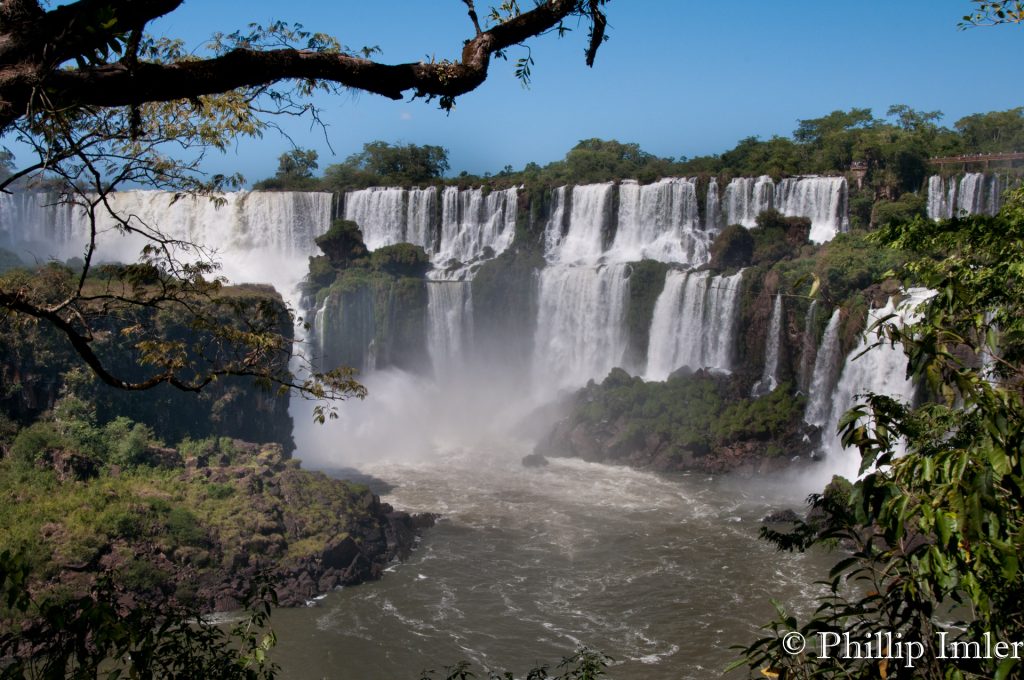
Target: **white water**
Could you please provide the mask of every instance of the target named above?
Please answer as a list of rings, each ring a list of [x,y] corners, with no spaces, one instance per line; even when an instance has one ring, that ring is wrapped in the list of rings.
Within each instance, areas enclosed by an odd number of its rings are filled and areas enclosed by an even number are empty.
[[[756,227],[756,218],[760,213],[773,207],[774,195],[774,182],[770,176],[765,175],[757,178],[741,177],[732,179],[726,188],[723,199],[722,211],[727,224],[739,224],[748,228]]]
[[[232,282],[269,283],[294,303],[293,291],[305,273],[307,257],[316,252],[314,238],[327,230],[330,220],[332,194],[309,192],[238,192],[222,194],[214,199],[187,195],[176,199],[173,193],[159,191],[128,191],[111,194],[108,198],[109,207],[134,229],[201,245],[222,265],[222,273]],[[51,194],[22,193],[0,196],[0,229],[11,247],[41,260],[82,256],[89,238],[90,222],[81,208],[55,202],[57,197]],[[98,243],[97,262],[136,261],[146,241],[138,235],[126,236],[119,231],[110,211],[101,207],[97,215]],[[197,253],[193,250],[178,253],[184,260],[194,259]]]
[[[775,390],[778,385],[779,354],[782,330],[783,305],[781,293],[777,293],[774,302],[765,345],[765,363],[761,378],[752,388],[752,396],[756,397],[768,394]]]
[[[937,175],[930,177],[928,183],[927,214],[930,219],[949,219],[955,216],[979,214],[996,215],[1003,205],[1003,194],[1010,185],[1006,177],[997,174],[967,173],[960,178],[952,177],[947,180]]]
[[[716,234],[722,229],[722,222],[721,205],[719,197],[719,192],[717,180],[712,177],[709,182],[706,199],[706,203],[705,218],[706,222],[705,227],[706,231]]]
[[[534,372],[536,389],[547,391],[583,386],[591,377],[600,380],[613,368],[623,366],[627,345],[626,310],[629,288],[627,265],[617,264],[598,267],[561,265],[546,267],[540,274],[538,321],[535,335]]]
[[[604,232],[608,227],[611,211],[613,183],[574,186],[572,190],[569,226],[565,234],[546,255],[548,262],[554,264],[596,264],[602,255]]]
[[[742,277],[742,271],[730,277],[710,277],[709,272],[692,272],[670,271],[666,277],[665,287],[656,302],[651,326],[645,378],[649,380],[664,380],[674,371],[683,367],[693,369],[708,368],[726,372],[732,369],[732,350],[735,343],[736,305]]]
[[[815,360],[808,391],[808,398],[804,418],[805,422],[820,427],[824,425],[831,409],[832,397],[840,359],[839,336],[841,309],[836,308],[830,318],[821,341]]]
[[[700,224],[695,181],[688,179],[665,179],[655,183],[641,186],[633,181],[623,181],[619,187],[619,207],[616,237],[606,257],[609,261],[624,262],[648,259],[696,266],[707,261],[711,235],[702,229]]]
[[[466,363],[472,342],[473,314],[471,288],[471,284],[467,282],[438,282],[429,282],[427,287],[428,301],[427,344],[435,376],[450,375]]]
[[[805,393],[809,388],[815,359],[816,349],[814,333],[817,316],[818,301],[813,299],[805,316],[802,343],[797,374],[797,388]]]
[[[776,188],[775,208],[784,215],[805,217],[811,220],[810,240],[815,243],[823,243],[831,240],[837,233],[848,230],[848,220],[847,199],[848,193],[847,182],[844,177],[803,177],[783,179]]]
[[[434,278],[457,279],[471,279],[474,271],[467,266],[502,253],[514,239],[518,192],[515,188],[485,193],[481,188],[461,189],[446,186],[441,193],[441,210],[437,211],[437,188],[413,189],[374,187],[347,192],[344,198],[344,218],[355,222],[361,229],[365,243],[370,250],[403,242],[423,246],[437,269]]]
[[[920,288],[908,289],[906,298],[898,302],[891,298],[884,308],[869,310],[866,330],[858,344],[846,360],[833,394],[828,418],[825,422],[823,444],[831,461],[828,466],[830,474],[840,474],[852,480],[857,477],[860,464],[859,455],[855,449],[845,450],[835,435],[840,420],[844,413],[857,403],[859,396],[868,393],[890,396],[905,403],[913,403],[916,385],[907,376],[907,358],[901,345],[882,342],[875,326],[879,321],[894,314],[895,319],[889,321],[902,325],[912,322],[916,317],[916,307],[933,295],[932,291]]]

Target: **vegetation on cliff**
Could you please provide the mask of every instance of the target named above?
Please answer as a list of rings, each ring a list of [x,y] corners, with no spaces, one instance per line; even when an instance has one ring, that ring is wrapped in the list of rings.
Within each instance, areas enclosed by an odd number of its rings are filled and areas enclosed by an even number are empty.
[[[831,521],[822,533],[799,527],[791,536],[772,536],[784,548],[798,548],[839,539],[852,548],[852,555],[838,562],[830,574],[830,590],[814,614],[802,622],[779,607],[779,617],[766,627],[771,633],[747,647],[743,663],[788,677],[1008,678],[1020,676],[1020,655],[969,652],[1024,638],[1024,575],[1020,563],[1024,532],[1021,442],[1024,438],[1022,317],[1024,252],[1024,190],[1017,189],[998,217],[975,216],[936,223],[920,219],[881,230],[873,239],[880,244],[916,253],[905,265],[903,275],[938,292],[920,307],[918,322],[904,328],[884,322],[886,341],[900,341],[909,358],[908,373],[927,383],[935,399],[922,405],[901,404],[885,396],[869,395],[840,422],[844,443],[860,449],[863,475],[844,502],[827,503]],[[826,635],[845,634],[859,641],[881,633],[914,645],[912,655],[838,657],[821,653]],[[783,644],[786,633],[806,638],[808,647],[795,654]]]
[[[53,325],[27,316],[7,315],[0,322],[0,408],[9,418],[26,425],[53,407],[63,388],[91,401],[101,424],[122,416],[147,424],[164,440],[176,441],[186,437],[226,436],[280,443],[289,453],[293,447],[286,395],[256,377],[225,375],[196,395],[160,383],[149,390],[131,393],[111,386],[83,368],[80,355]],[[170,363],[183,379],[200,376],[209,367],[231,363],[263,362],[266,370],[287,374],[293,330],[290,317],[281,296],[267,286],[216,287],[191,301],[189,308],[137,305],[115,313],[101,313],[93,323],[92,350],[107,368],[130,380],[141,379],[154,368]],[[70,266],[51,263],[35,270],[16,267],[0,275],[0,284],[33,289],[39,297],[58,299],[77,274]],[[137,291],[159,288],[160,283],[120,266],[101,267],[102,274],[86,280],[86,292],[132,287]]]
[[[749,398],[749,390],[735,379],[702,371],[695,373],[680,371],[664,382],[647,382],[620,369],[614,369],[601,384],[592,382],[574,396],[569,413],[536,448],[543,455],[575,455],[591,461],[619,463],[665,471],[692,470],[723,472],[744,468],[751,471],[780,465],[774,459],[810,453],[803,439],[803,397],[793,395],[789,385],[782,385],[764,398]]]
[[[185,439],[170,449],[146,426],[120,417],[100,427],[89,403],[71,396],[61,399],[51,415],[7,436],[0,444],[8,453],[0,463],[0,526],[4,526],[0,550],[20,555],[37,585],[55,593],[82,594],[100,573],[117,572],[119,585],[140,597],[168,597],[202,610],[237,607],[239,578],[265,570],[275,576],[279,601],[292,605],[339,585],[377,577],[388,559],[408,547],[408,518],[384,505],[364,487],[303,470],[275,444],[255,445],[228,438]]]

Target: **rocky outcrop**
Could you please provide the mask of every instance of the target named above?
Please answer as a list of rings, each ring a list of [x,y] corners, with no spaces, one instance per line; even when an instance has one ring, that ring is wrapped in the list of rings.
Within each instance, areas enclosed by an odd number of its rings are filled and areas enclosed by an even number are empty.
[[[390,561],[407,559],[421,530],[433,525],[436,515],[412,515],[395,509],[365,487],[302,469],[298,461],[287,458],[279,444],[260,445],[222,439],[216,443],[202,442],[185,451],[151,448],[145,452],[164,467],[140,467],[130,476],[115,468],[103,473],[117,480],[125,510],[104,509],[88,522],[103,529],[96,544],[84,545],[74,539],[62,522],[48,522],[39,529],[52,550],[47,588],[72,592],[85,591],[100,573],[112,571],[126,592],[138,597],[169,596],[202,611],[236,609],[245,601],[250,588],[264,578],[273,583],[281,606],[302,606],[317,594],[379,578]],[[51,466],[66,471],[70,484],[104,484],[100,477],[82,481],[67,454],[55,455]],[[166,474],[172,461],[178,461],[177,474]]]
[[[742,380],[700,371],[690,374],[678,373],[665,382],[646,382],[615,368],[602,384],[592,383],[578,393],[569,413],[537,445],[534,456],[573,456],[596,462],[621,464],[660,471],[696,471],[707,473],[761,474],[811,460],[811,444],[802,421],[803,398],[790,394],[789,385],[783,385],[767,396],[757,399],[750,398]]]

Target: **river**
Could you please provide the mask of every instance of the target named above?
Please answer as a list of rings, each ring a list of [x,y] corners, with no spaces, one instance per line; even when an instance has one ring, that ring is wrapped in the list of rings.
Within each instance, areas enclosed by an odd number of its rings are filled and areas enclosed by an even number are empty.
[[[311,607],[276,611],[272,619],[280,640],[273,654],[285,679],[417,680],[422,669],[438,669],[463,659],[492,671],[512,670],[519,678],[536,663],[555,664],[582,643],[615,658],[609,674],[618,680],[678,680],[717,677],[736,656],[731,646],[750,642],[773,613],[770,598],[780,599],[807,613],[820,586],[807,586],[824,577],[835,556],[779,554],[757,537],[761,518],[772,508],[799,507],[804,494],[784,479],[743,480],[699,475],[667,476],[569,459],[553,459],[546,468],[524,468],[519,461],[529,447],[507,445],[489,448],[448,448],[411,461],[361,462],[359,468],[385,500],[404,510],[442,513],[443,519],[426,533],[408,562],[393,565],[380,581],[332,592]]]

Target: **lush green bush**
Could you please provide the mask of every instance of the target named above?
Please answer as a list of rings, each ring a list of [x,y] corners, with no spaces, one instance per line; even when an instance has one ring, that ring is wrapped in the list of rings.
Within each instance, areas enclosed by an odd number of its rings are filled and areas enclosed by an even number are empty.
[[[871,223],[877,226],[882,226],[907,222],[916,217],[926,217],[926,201],[924,197],[914,193],[905,193],[897,201],[879,201],[875,204],[872,212]]]
[[[347,220],[334,220],[327,232],[315,238],[315,243],[326,256],[333,267],[342,267],[355,259],[364,257],[368,252],[364,242],[362,233],[359,227],[355,222]]]
[[[717,235],[710,248],[710,267],[718,271],[734,268],[744,267],[750,264],[753,259],[755,246],[755,239],[748,229],[740,225],[728,225]]]
[[[35,463],[41,460],[47,451],[65,448],[67,444],[66,440],[60,434],[53,423],[40,421],[33,424],[22,430],[15,439],[11,448],[11,455],[17,460],[29,463]]]
[[[370,263],[371,267],[394,276],[399,276],[419,278],[424,276],[431,266],[430,260],[423,247],[406,243],[401,243],[379,248],[370,254]]]

